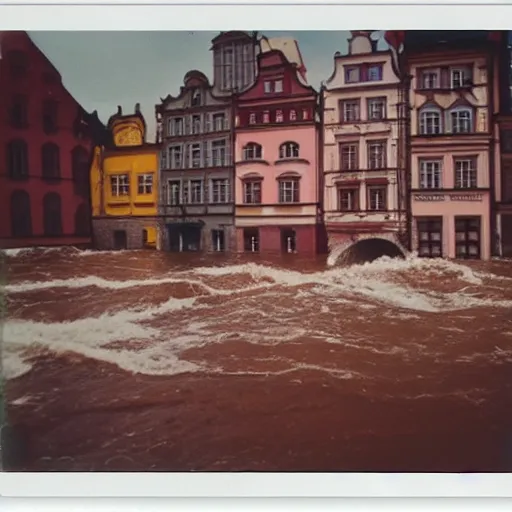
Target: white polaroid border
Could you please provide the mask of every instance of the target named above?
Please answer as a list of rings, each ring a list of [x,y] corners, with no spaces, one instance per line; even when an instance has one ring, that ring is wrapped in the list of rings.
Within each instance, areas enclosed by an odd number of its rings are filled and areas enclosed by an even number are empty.
[[[135,0],[76,1],[52,0],[45,1],[0,0],[0,30],[261,30],[346,30],[363,27],[374,27],[378,29],[509,29],[512,18],[512,4],[506,0],[477,3],[473,0],[432,1],[423,3],[394,0],[389,6],[383,1],[352,0],[340,6],[331,0],[305,2],[301,0],[255,0],[249,4],[246,0],[218,1],[212,0],[175,2]],[[296,473],[1,473],[0,478],[0,494],[4,496],[35,497],[347,497],[512,497],[512,474]]]

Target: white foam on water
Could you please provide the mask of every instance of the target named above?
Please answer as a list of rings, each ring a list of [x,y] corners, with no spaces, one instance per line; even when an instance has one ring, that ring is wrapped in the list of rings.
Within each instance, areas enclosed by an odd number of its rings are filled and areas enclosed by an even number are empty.
[[[319,311],[328,314],[330,305],[353,301],[356,306],[366,309],[377,307],[375,303],[401,310],[435,313],[484,307],[512,307],[512,301],[485,299],[470,293],[468,287],[458,292],[446,293],[415,289],[393,282],[393,272],[420,271],[442,276],[448,272],[456,274],[458,279],[474,285],[481,284],[481,278],[468,267],[444,260],[425,260],[417,259],[397,260],[383,258],[372,263],[344,268],[338,267],[310,274],[252,263],[214,267],[201,267],[156,278],[118,281],[92,276],[81,278],[17,283],[6,287],[9,294],[53,288],[83,288],[89,286],[105,289],[120,289],[185,283],[197,288],[198,297],[186,299],[171,298],[154,306],[142,306],[114,313],[108,312],[98,317],[60,323],[50,323],[16,320],[7,320],[4,331],[4,371],[7,379],[15,378],[30,370],[32,357],[42,348],[57,353],[74,352],[93,359],[108,362],[130,372],[158,375],[173,375],[186,372],[217,371],[206,364],[181,359],[184,350],[233,339],[255,344],[268,345],[298,342],[301,338],[315,336],[312,322]],[[305,369],[327,371],[338,377],[351,374],[346,371],[294,362],[285,373]],[[228,276],[250,275],[256,282],[251,285],[230,283]],[[202,281],[202,277],[218,277],[222,288],[216,288]],[[200,302],[213,295],[226,297],[220,305]],[[228,318],[230,332],[219,332],[217,326]],[[404,311],[390,312],[392,319],[406,318]],[[334,334],[325,333],[327,342],[340,343]],[[147,324],[156,319],[166,324],[162,327],[155,327]],[[379,347],[371,346],[366,350],[390,353]],[[130,340],[143,345],[135,350]],[[248,291],[258,291],[258,295],[246,296]],[[108,347],[113,342],[119,342],[119,348]],[[219,308],[226,308],[226,312],[219,316]],[[368,320],[367,315],[360,318],[362,322]],[[255,316],[265,321],[254,322]],[[297,315],[304,320],[298,322]]]

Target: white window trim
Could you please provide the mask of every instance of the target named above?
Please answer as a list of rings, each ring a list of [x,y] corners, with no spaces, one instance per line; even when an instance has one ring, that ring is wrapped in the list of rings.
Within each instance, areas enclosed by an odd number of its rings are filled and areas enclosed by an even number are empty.
[[[279,204],[294,204],[298,202],[294,200],[295,191],[298,195],[299,203],[300,201],[300,180],[297,178],[284,178],[279,180]],[[286,198],[285,194],[291,194],[291,198],[289,201],[284,199]]]
[[[182,204],[183,196],[183,181],[179,179],[168,179],[167,182],[167,204],[171,206],[178,206]],[[174,204],[172,201],[172,184],[176,184],[174,183],[178,184],[178,204]]]
[[[470,67],[465,66],[463,67],[454,67],[450,68],[450,85],[451,89],[455,89],[457,88],[464,87],[464,81],[466,77],[471,76],[471,71]],[[462,82],[459,86],[455,86],[454,84],[455,80],[454,79],[454,74],[456,73],[460,73],[462,78]]]
[[[437,108],[431,107],[426,107],[428,108],[421,109],[419,113],[419,129],[420,135],[433,135],[442,134],[444,125],[443,122],[443,118],[441,110]],[[426,127],[426,123],[423,122],[423,116],[428,114],[437,114],[439,118],[439,131],[435,133],[427,133],[426,131],[422,131],[422,126]]]
[[[279,79],[274,81],[274,92],[278,93],[282,93],[283,91],[283,80],[281,79]]]
[[[122,197],[130,195],[130,178],[129,173],[119,173],[117,174],[112,174],[110,177],[110,192],[113,197]],[[125,187],[127,189],[125,193],[121,193],[121,189]],[[115,193],[113,192],[115,188]]]
[[[367,115],[368,121],[382,121],[386,119],[386,111],[387,103],[386,98],[382,97],[377,98],[368,98],[367,106],[368,110]],[[376,105],[380,106],[381,117],[372,117],[372,106],[376,106]]]
[[[419,163],[418,188],[424,190],[438,190],[443,188],[443,160],[421,160]],[[437,165],[437,173],[439,177],[439,187],[432,186],[434,179],[435,173],[428,171],[428,166],[432,164]]]
[[[226,204],[230,202],[230,184],[228,178],[210,178],[209,195],[209,202],[212,204]],[[224,196],[224,200],[214,202],[214,190],[215,182],[224,182],[224,188],[225,192]]]
[[[204,194],[205,190],[204,183],[204,179],[200,178],[191,178],[187,180],[188,192],[188,199],[187,204],[194,205],[200,205],[204,203]],[[200,184],[200,201],[192,201],[192,193],[193,189],[192,182],[199,182]]]
[[[154,177],[153,173],[143,173],[137,175],[137,195],[149,195],[153,193]],[[139,187],[147,188],[148,184],[150,189],[149,192],[145,191],[141,192],[139,191]]]
[[[436,89],[440,87],[440,70],[435,68],[431,69],[425,69],[421,71],[420,78],[420,89]],[[433,86],[425,86],[425,79],[426,75],[434,75],[435,77],[435,85]]]
[[[475,188],[478,187],[478,167],[476,159],[467,157],[468,158],[459,158],[455,159],[454,164],[454,188],[461,189]],[[466,169],[461,168],[459,164],[466,164],[467,162],[471,165]],[[474,174],[475,183],[472,187],[471,183],[471,174]],[[457,183],[459,180],[462,185],[463,186],[457,187]],[[460,179],[457,177],[460,176]]]
[[[254,143],[250,143],[248,144],[242,148],[242,160],[245,161],[255,160],[259,160],[263,158],[263,150],[262,146],[259,145]],[[254,152],[259,146],[261,154],[260,156],[254,156]],[[253,155],[249,159],[247,156],[247,152],[249,148],[253,151]]]
[[[473,133],[473,126],[474,122],[472,109],[468,107],[456,107],[448,111],[447,116],[448,114],[447,125],[449,126],[450,132],[456,134]],[[452,116],[454,114],[460,114],[463,113],[469,113],[469,123],[470,127],[469,131],[455,131],[454,128],[455,124]]]
[[[355,122],[359,121],[361,116],[360,108],[360,102],[357,100],[347,100],[342,103],[343,113],[343,118],[344,122],[348,123]],[[353,119],[348,119],[347,116],[347,112],[349,111],[348,106],[355,107],[350,110],[353,112],[357,112],[357,116]]]
[[[387,211],[388,207],[388,188],[383,185],[379,186],[375,185],[371,186],[371,184],[368,188],[368,201],[367,210],[374,212],[380,212]],[[372,208],[372,195],[375,195],[375,197],[379,197],[379,194],[383,192],[384,193],[383,208]],[[377,207],[378,200],[376,204]]]
[[[291,159],[300,157],[300,146],[298,143],[291,141],[284,143],[280,145],[279,150],[279,159]]]
[[[179,169],[183,169],[185,161],[184,156],[184,144],[173,144],[168,147],[168,156],[169,160],[168,163],[168,168],[172,170]],[[180,165],[178,166],[174,165],[174,160],[172,156],[171,155],[171,150],[174,148],[180,148]]]
[[[195,143],[190,143],[189,148],[189,165],[188,167],[192,169],[197,169],[202,168],[203,164],[203,146],[201,142],[193,142]],[[199,165],[197,166],[194,165],[194,161],[193,157],[194,151],[194,146],[199,146]]]

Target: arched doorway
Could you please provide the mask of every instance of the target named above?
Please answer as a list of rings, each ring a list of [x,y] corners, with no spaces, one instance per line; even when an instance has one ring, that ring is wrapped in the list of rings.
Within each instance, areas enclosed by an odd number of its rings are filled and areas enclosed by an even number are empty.
[[[74,218],[75,234],[78,236],[90,236],[90,222],[89,209],[85,203],[81,203],[77,208],[75,212]]]
[[[28,237],[32,235],[32,222],[30,197],[27,191],[21,190],[16,190],[11,194],[10,201],[11,229],[11,235],[14,237]]]
[[[392,258],[399,258],[404,259],[406,255],[402,249],[395,243],[385,238],[366,238],[355,242],[347,247],[338,257],[337,263],[347,264],[347,265],[371,262],[384,256]]]
[[[44,232],[44,236],[58,236],[62,234],[62,225],[61,202],[61,198],[59,194],[54,192],[50,192],[45,195],[43,199],[43,210]]]

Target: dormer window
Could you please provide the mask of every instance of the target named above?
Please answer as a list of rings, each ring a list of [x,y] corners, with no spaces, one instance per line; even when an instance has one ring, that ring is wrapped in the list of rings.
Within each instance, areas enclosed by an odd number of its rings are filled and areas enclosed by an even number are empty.
[[[265,94],[269,94],[272,93],[272,82],[270,81],[265,81],[264,84],[264,90]]]
[[[274,91],[275,93],[279,93],[283,92],[283,80],[277,80],[275,81],[274,82]]]
[[[276,113],[276,122],[279,123],[284,121],[284,117],[283,112],[282,110],[277,110]]]
[[[254,113],[250,113],[249,118],[249,124],[256,124],[256,114]]]
[[[263,114],[263,123],[269,123],[270,121],[270,115],[268,111],[265,111]]]
[[[198,89],[194,89],[192,92],[192,97],[191,104],[193,107],[202,105],[201,104],[201,91]]]
[[[289,120],[292,121],[296,121],[297,119],[297,115],[295,110],[291,110],[289,114]]]
[[[467,67],[462,68],[452,68],[450,73],[451,83],[451,88],[454,89],[461,88],[471,84],[471,69]]]
[[[302,119],[304,120],[308,120],[309,118],[309,113],[307,109],[303,109],[302,112]]]
[[[348,83],[356,83],[360,81],[360,69],[357,65],[352,67],[347,67],[345,70],[345,82]]]
[[[368,67],[367,76],[367,80],[370,81],[378,81],[382,80],[382,66],[380,65],[371,65]]]

